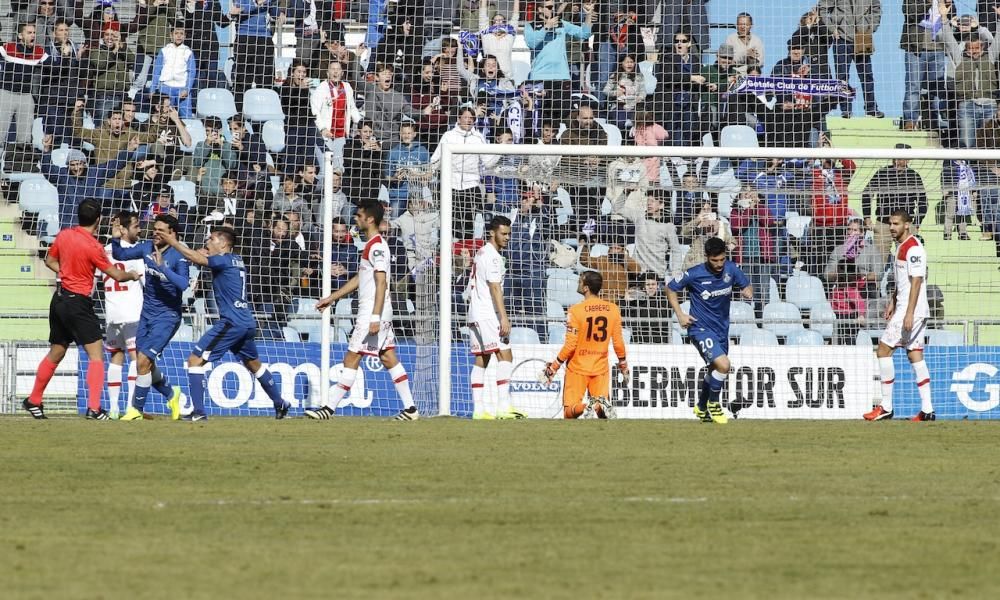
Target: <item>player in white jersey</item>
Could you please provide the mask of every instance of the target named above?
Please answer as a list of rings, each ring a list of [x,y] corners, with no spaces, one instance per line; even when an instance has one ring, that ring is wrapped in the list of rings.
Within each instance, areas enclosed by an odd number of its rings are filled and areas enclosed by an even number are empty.
[[[506,216],[493,216],[487,228],[487,243],[480,248],[475,256],[467,292],[468,302],[468,325],[470,332],[470,349],[475,358],[471,373],[471,385],[474,408],[473,419],[512,419],[525,418],[524,414],[513,410],[510,399],[510,381],[513,369],[509,338],[511,327],[505,308],[503,293],[503,281],[505,274],[505,260],[500,253],[509,243],[511,232],[511,221]],[[497,368],[496,383],[498,394],[496,410],[492,411],[487,400],[489,396],[484,387],[486,369],[494,353],[499,357]]]
[[[357,290],[359,298],[359,309],[355,325],[343,363],[343,369],[328,406],[305,409],[305,416],[314,419],[328,419],[332,417],[341,400],[350,390],[356,378],[362,355],[378,356],[392,379],[404,407],[394,418],[406,421],[419,419],[419,414],[413,400],[406,371],[395,353],[395,338],[392,326],[392,312],[388,277],[391,259],[388,245],[379,232],[379,226],[384,216],[384,206],[376,200],[369,200],[358,206],[354,221],[367,240],[359,262],[358,273],[340,288],[317,303],[317,309],[321,311]]]
[[[892,355],[897,348],[905,348],[914,372],[921,401],[921,410],[910,420],[917,421],[931,421],[936,419],[932,404],[929,371],[923,356],[926,320],[930,314],[926,290],[927,266],[927,254],[921,241],[911,233],[911,217],[906,211],[898,210],[891,214],[889,226],[890,233],[897,243],[894,272],[895,280],[895,293],[891,297],[884,316],[888,321],[886,328],[879,341],[877,352],[881,378],[882,396],[881,404],[863,416],[866,420],[873,421],[893,418],[893,387],[895,375]]]
[[[117,418],[122,384],[122,373],[126,352],[129,358],[128,375],[128,393],[126,409],[130,406],[134,392],[137,374],[136,369],[136,338],[139,319],[143,304],[143,281],[118,282],[102,273],[104,281],[106,324],[105,348],[111,354],[107,374],[111,418]],[[141,230],[137,213],[122,210],[117,217],[117,222],[122,226],[120,230],[112,222],[112,229],[122,232],[121,243],[122,247],[132,247],[138,242]],[[145,267],[143,260],[115,261],[112,255],[112,245],[104,247],[109,259],[119,269],[144,273]]]

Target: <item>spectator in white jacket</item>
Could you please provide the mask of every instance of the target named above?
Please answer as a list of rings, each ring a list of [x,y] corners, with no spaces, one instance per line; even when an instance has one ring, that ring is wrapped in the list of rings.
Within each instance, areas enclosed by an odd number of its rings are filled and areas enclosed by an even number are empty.
[[[334,165],[336,169],[343,166],[343,153],[346,140],[350,137],[352,124],[361,122],[362,116],[356,105],[354,91],[351,85],[343,80],[344,68],[340,61],[333,60],[329,63],[327,80],[320,83],[312,93],[310,101],[317,129],[328,147],[334,154]]]
[[[196,61],[193,51],[185,44],[186,32],[183,24],[179,23],[173,27],[171,34],[171,42],[161,49],[154,62],[152,78],[152,92],[164,94],[169,97],[172,105],[177,108],[180,118],[189,118],[193,117],[192,106],[192,89],[197,77]]]
[[[481,186],[481,176],[485,170],[494,167],[501,157],[494,155],[466,154],[453,154],[451,179],[454,229],[456,238],[472,239],[474,216],[484,209],[484,198]],[[485,137],[474,126],[476,118],[475,109],[470,106],[464,106],[459,110],[458,124],[443,135],[430,161],[435,171],[440,169],[444,144],[462,145],[487,144]]]
[[[492,56],[496,57],[500,70],[509,77],[513,76],[512,52],[517,32],[519,7],[519,0],[514,0],[513,9],[509,19],[498,12],[488,17],[488,8],[489,2],[484,1],[480,2],[479,15],[479,21],[482,56]]]

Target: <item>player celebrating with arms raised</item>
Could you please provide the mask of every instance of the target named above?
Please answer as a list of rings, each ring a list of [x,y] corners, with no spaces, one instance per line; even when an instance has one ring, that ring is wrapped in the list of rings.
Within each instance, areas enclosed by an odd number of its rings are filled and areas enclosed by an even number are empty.
[[[511,221],[506,216],[493,216],[487,228],[487,243],[476,253],[469,282],[468,324],[471,334],[471,353],[476,357],[471,374],[471,384],[474,407],[473,419],[493,419],[494,415],[485,404],[484,383],[486,369],[493,354],[497,354],[499,359],[496,383],[498,390],[498,404],[495,416],[499,419],[516,419],[525,418],[524,414],[513,410],[510,399],[510,381],[513,369],[509,338],[511,327],[505,308],[503,293],[503,281],[505,273],[505,260],[499,252],[508,246],[511,234]]]
[[[698,402],[694,409],[695,415],[703,422],[727,423],[728,419],[721,409],[720,394],[732,366],[728,358],[729,326],[729,311],[733,289],[742,290],[741,295],[748,300],[753,300],[753,291],[748,278],[738,266],[727,258],[726,242],[719,238],[710,238],[704,243],[706,261],[689,269],[668,284],[668,299],[681,327],[688,329],[688,337],[709,367],[704,378],[700,383]],[[690,314],[686,314],[681,307],[678,298],[678,292],[689,290]]]
[[[926,290],[927,258],[926,250],[918,237],[911,233],[911,217],[904,209],[891,213],[889,225],[890,234],[897,243],[894,274],[896,292],[891,297],[884,316],[889,322],[879,341],[877,353],[881,378],[882,396],[881,404],[862,416],[869,421],[893,419],[893,387],[895,375],[892,355],[896,348],[905,348],[915,375],[922,408],[911,420],[916,421],[932,421],[936,419],[932,404],[929,371],[923,356],[923,344],[926,320],[929,315],[929,307]]]
[[[392,325],[392,311],[388,278],[390,270],[390,251],[388,245],[379,232],[379,227],[384,217],[384,206],[376,200],[367,200],[359,205],[355,214],[355,223],[367,240],[361,254],[357,274],[340,288],[318,302],[316,306],[320,311],[358,290],[359,306],[357,318],[343,362],[343,369],[328,405],[305,409],[305,416],[314,419],[330,419],[341,401],[354,384],[362,355],[378,356],[392,379],[404,407],[396,416],[396,420],[409,421],[418,420],[419,414],[413,401],[406,370],[399,361],[395,352],[395,337]]]
[[[136,338],[143,304],[143,281],[119,282],[104,274],[105,311],[106,321],[105,348],[111,356],[107,371],[107,382],[111,419],[118,419],[122,384],[122,368],[127,354],[129,359],[127,407],[131,406],[137,374]],[[112,223],[113,237],[120,240],[121,248],[132,248],[138,241],[141,230],[137,213],[122,210]],[[113,257],[113,244],[107,244],[104,251],[117,268],[144,274],[145,267],[142,259],[120,260]]]
[[[543,370],[540,378],[550,384],[561,365],[568,361],[563,398],[564,418],[573,419],[596,412],[598,418],[616,418],[616,412],[610,397],[610,371],[608,357],[609,336],[619,361],[618,368],[627,381],[628,369],[619,306],[599,297],[603,284],[603,277],[598,271],[589,271],[581,274],[577,291],[584,296],[584,300],[570,307],[567,317],[567,331],[565,341],[556,359]],[[589,391],[589,398],[584,397]]]
[[[255,343],[257,324],[246,297],[246,269],[242,258],[232,253],[236,243],[236,233],[228,227],[214,229],[206,243],[207,256],[179,242],[174,231],[158,230],[157,235],[192,263],[211,268],[213,293],[221,316],[195,345],[188,359],[189,379],[193,411],[185,420],[198,421],[207,419],[204,405],[206,369],[205,364],[214,355],[220,356],[230,351],[241,359],[243,364],[254,376],[273,403],[276,419],[284,419],[291,405],[282,399],[271,372],[261,363]]]
[[[166,376],[156,367],[156,362],[181,325],[182,297],[190,282],[190,263],[179,251],[169,246],[165,239],[166,235],[174,235],[178,227],[178,219],[164,212],[154,219],[154,241],[138,242],[138,218],[134,213],[124,212],[119,216],[119,225],[111,245],[113,257],[117,260],[138,260],[146,272],[141,314],[135,340],[138,349],[136,387],[131,404],[120,420],[127,421],[143,420],[143,411],[151,386],[166,398],[172,420],[180,419],[180,387],[170,386]],[[122,240],[133,243],[126,247]]]

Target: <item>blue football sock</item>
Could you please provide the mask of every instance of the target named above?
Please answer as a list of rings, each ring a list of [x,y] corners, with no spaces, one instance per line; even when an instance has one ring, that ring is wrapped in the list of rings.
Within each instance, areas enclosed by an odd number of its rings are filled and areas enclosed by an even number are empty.
[[[254,374],[262,388],[271,400],[276,408],[282,407],[284,401],[281,397],[280,393],[274,382],[273,374],[267,368],[262,366],[260,370]]]
[[[150,373],[137,375],[132,404],[133,407],[140,412],[142,412],[149,393],[150,388],[151,374]]]
[[[709,386],[710,386],[708,374],[706,372],[706,377],[699,382],[698,409],[702,411],[706,410],[710,391]]]
[[[154,367],[152,374],[152,385],[157,391],[168,399],[172,397],[173,391],[166,376],[158,368]]]
[[[192,405],[194,414],[205,414],[204,400],[205,390],[205,366],[189,367],[189,379]]]

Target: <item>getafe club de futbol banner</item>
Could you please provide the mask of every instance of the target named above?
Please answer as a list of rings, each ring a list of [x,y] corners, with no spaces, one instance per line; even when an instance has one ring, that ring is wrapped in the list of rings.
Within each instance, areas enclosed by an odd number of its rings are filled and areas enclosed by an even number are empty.
[[[858,419],[878,396],[877,370],[872,351],[862,347],[744,347],[733,345],[730,353],[733,369],[722,396],[724,406],[739,409],[739,418]],[[691,345],[638,346],[629,346],[630,380],[613,379],[613,395],[620,418],[666,418],[691,419],[699,379],[704,375],[702,360]],[[932,393],[939,418],[1000,419],[1000,347],[929,347],[925,354],[932,377]],[[319,344],[263,342],[258,344],[262,359],[268,361],[284,397],[294,404],[292,414],[301,415],[304,405],[320,403]],[[562,374],[548,386],[537,381],[538,372],[558,353],[558,345],[514,346],[515,367],[511,385],[514,406],[535,418],[561,418]],[[214,363],[208,379],[209,397],[205,399],[209,414],[223,416],[272,416],[271,402],[243,366],[229,357]],[[387,373],[376,359],[366,356],[350,395],[342,402],[340,414],[390,417],[402,409]],[[410,374],[416,400],[436,397],[437,369],[418,365],[436,365],[437,347],[402,344],[396,350]],[[469,381],[471,358],[465,344],[455,346],[452,356],[452,415],[470,417],[472,409]],[[912,373],[903,353],[896,353],[896,412],[906,416],[920,409]],[[189,392],[184,362],[191,351],[192,343],[171,343],[159,363],[174,384]],[[82,356],[78,381],[80,410],[84,409],[86,359]],[[166,413],[163,399],[153,391],[146,407],[149,413]],[[333,357],[342,357],[347,345],[334,344]],[[340,374],[339,364],[331,373],[331,388]],[[493,382],[493,363],[486,379]]]

